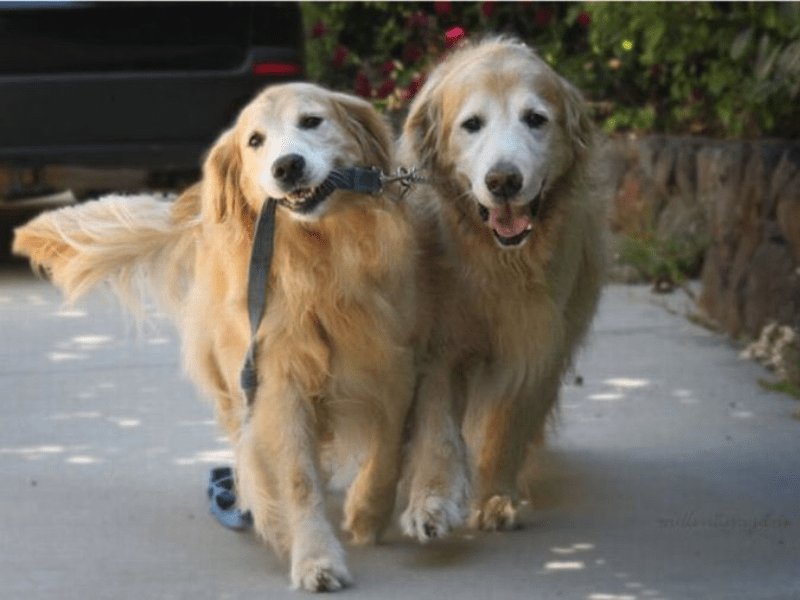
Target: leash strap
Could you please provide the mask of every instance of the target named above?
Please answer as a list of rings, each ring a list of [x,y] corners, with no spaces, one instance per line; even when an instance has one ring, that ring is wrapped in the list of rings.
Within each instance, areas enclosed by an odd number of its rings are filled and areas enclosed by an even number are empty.
[[[256,348],[255,337],[266,307],[267,289],[274,244],[275,216],[278,201],[269,197],[261,209],[255,229],[248,276],[248,291],[247,295],[249,319],[251,330],[251,342],[241,374],[241,385],[246,397],[248,406],[252,405],[258,381],[256,366]]]

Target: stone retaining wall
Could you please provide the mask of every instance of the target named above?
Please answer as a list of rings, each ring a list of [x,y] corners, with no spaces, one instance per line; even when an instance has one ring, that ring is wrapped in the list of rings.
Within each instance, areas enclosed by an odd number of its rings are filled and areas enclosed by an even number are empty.
[[[771,321],[800,328],[800,142],[775,140],[731,141],[660,136],[610,138],[605,148],[607,173],[616,195],[611,217],[612,228],[622,233],[645,228],[661,239],[687,240],[703,244],[706,249],[702,273],[701,307],[713,321],[732,335],[757,337],[762,328]]]

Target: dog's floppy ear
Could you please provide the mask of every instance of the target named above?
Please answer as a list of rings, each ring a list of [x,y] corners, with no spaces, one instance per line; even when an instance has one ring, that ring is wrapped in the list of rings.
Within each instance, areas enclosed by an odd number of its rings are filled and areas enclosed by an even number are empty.
[[[357,143],[362,152],[362,159],[366,166],[376,166],[385,172],[389,171],[392,162],[391,155],[393,142],[391,129],[384,117],[378,113],[370,103],[359,98],[342,93],[333,93],[333,106],[342,125]]]
[[[228,130],[220,136],[207,155],[203,167],[202,192],[202,206],[203,216],[211,222],[221,222],[230,217],[239,216],[245,208],[246,202],[241,189],[240,180],[242,165],[241,156],[235,141],[234,130]]]
[[[403,127],[402,142],[403,146],[401,150],[403,154],[415,156],[421,168],[430,169],[436,167],[435,163],[442,136],[440,128],[442,123],[442,112],[440,103],[437,99],[435,92],[436,86],[432,82],[428,82],[413,101]]]
[[[564,111],[566,123],[566,127],[569,138],[575,140],[577,145],[576,150],[579,152],[585,151],[591,147],[594,135],[594,126],[589,116],[586,103],[580,91],[565,79],[559,77],[562,89],[562,96],[564,104]]]

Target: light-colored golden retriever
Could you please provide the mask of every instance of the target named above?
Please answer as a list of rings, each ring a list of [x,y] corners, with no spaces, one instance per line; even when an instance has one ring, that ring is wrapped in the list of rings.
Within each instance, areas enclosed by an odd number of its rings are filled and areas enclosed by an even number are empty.
[[[321,201],[315,191],[334,168],[358,166],[390,169],[392,141],[388,126],[366,101],[299,82],[271,87],[255,98],[211,148],[203,168],[202,180],[171,204],[149,197],[105,199],[44,214],[16,231],[14,251],[30,256],[73,299],[102,281],[108,281],[130,307],[138,307],[141,286],[170,310],[181,333],[185,366],[192,379],[214,402],[217,414],[234,448],[240,507],[251,510],[257,532],[290,556],[292,586],[313,591],[333,591],[351,582],[342,546],[324,511],[325,487],[330,478],[352,474],[345,501],[343,528],[355,543],[371,542],[386,525],[393,508],[400,469],[403,431],[415,389],[415,344],[424,342],[428,311],[417,288],[419,262],[414,230],[402,204],[388,192],[376,195],[337,190]],[[246,297],[249,259],[256,215],[267,197],[282,199],[276,215],[274,253],[265,314],[256,335],[259,384],[251,407],[240,389],[240,372],[251,338]]]
[[[436,357],[423,374],[410,454],[410,502],[401,519],[405,532],[423,541],[441,535],[460,521],[459,505],[466,494],[471,495],[470,526],[488,530],[514,527],[516,480],[530,441],[542,439],[547,419],[556,405],[561,381],[588,329],[598,301],[605,258],[603,239],[604,210],[592,183],[592,127],[580,94],[523,43],[502,38],[465,46],[436,67],[411,106],[400,140],[400,161],[431,173],[432,189],[417,188],[413,198],[418,219],[436,222],[444,247],[445,270],[441,276]],[[469,469],[465,473],[460,433],[466,446]]]

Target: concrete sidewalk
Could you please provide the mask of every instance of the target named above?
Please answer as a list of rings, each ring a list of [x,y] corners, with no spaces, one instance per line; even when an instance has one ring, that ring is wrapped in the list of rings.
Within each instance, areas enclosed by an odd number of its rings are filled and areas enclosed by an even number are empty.
[[[342,597],[385,599],[585,599],[589,600],[724,599],[800,599],[800,422],[792,417],[800,402],[759,388],[757,379],[767,376],[759,366],[738,359],[738,349],[728,341],[654,305],[647,288],[614,286],[606,290],[591,342],[577,365],[584,384],[565,387],[562,419],[523,516],[525,527],[518,532],[487,535],[461,531],[447,540],[422,548],[392,532],[380,547],[350,550],[350,567],[357,584]],[[230,462],[230,453],[215,426],[210,408],[181,376],[175,334],[165,323],[138,336],[113,299],[98,294],[70,310],[62,310],[57,290],[18,271],[0,273],[0,461],[3,485],[0,497],[0,597],[11,599],[202,599],[299,598],[303,594],[288,591],[287,566],[251,536],[222,529],[207,512],[205,489],[209,467]]]

